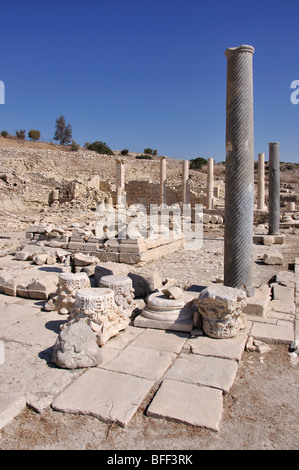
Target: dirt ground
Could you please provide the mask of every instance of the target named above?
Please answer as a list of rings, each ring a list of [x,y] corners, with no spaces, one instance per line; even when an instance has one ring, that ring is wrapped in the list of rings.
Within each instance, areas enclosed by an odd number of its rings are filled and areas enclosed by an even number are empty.
[[[39,414],[28,408],[0,431],[0,450],[133,450],[190,450],[194,451],[205,450],[299,450],[299,412],[298,407],[299,361],[295,362],[289,353],[287,344],[271,345],[271,350],[263,354],[244,351],[234,384],[227,395],[224,395],[224,405],[220,431],[216,433],[208,430],[195,428],[187,425],[146,416],[146,404],[137,413],[126,428],[101,422],[94,417],[65,414],[49,409]],[[286,263],[284,267],[267,267],[262,265],[259,259],[265,247],[255,246],[254,279],[263,282],[270,279],[275,270],[287,269],[294,257],[298,257],[299,236],[298,229],[296,234],[287,236],[287,243],[280,248],[285,258]],[[199,265],[194,260],[195,253],[174,253],[157,261],[154,268],[163,269],[171,276],[178,272],[178,267],[187,271],[199,272]],[[215,243],[207,244],[207,249],[201,252],[202,262],[207,261],[207,253],[214,258],[213,246],[221,259],[221,239]],[[203,274],[216,275],[223,269],[216,263],[218,270]]]

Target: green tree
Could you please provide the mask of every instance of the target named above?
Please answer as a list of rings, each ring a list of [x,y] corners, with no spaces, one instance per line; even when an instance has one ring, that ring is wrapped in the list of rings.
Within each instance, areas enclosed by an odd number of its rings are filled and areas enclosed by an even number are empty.
[[[8,136],[8,132],[5,130],[4,129],[1,133],[1,136],[5,138]]]
[[[72,140],[72,129],[70,124],[66,125],[66,124],[64,116],[60,116],[56,121],[56,130],[54,136],[54,140],[59,141],[61,145],[65,145],[70,143]]]
[[[40,131],[32,129],[30,131],[29,129],[28,136],[32,141],[36,141],[40,139]]]
[[[154,154],[153,153],[153,149],[149,148],[145,148],[147,149],[144,149],[144,153],[150,155]]]
[[[203,166],[207,164],[207,160],[206,159],[201,157],[196,157],[198,158],[192,159],[190,160],[190,164],[189,168],[191,169],[200,170]]]

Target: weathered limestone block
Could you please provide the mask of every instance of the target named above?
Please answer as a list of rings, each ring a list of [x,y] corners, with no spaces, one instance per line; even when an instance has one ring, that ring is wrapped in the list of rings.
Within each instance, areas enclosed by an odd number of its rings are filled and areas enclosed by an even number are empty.
[[[81,253],[75,253],[77,254],[73,255],[73,259],[75,266],[77,266],[81,267],[90,265],[98,262],[98,259],[96,257]]]
[[[45,309],[49,311],[52,310],[57,310],[61,314],[67,314],[71,315],[74,311],[75,299],[76,293],[79,289],[86,288],[90,287],[90,280],[85,272],[78,273],[61,273],[59,276],[59,281],[57,290],[54,296],[46,303]]]
[[[263,284],[260,288],[255,290],[254,296],[248,298],[246,305],[242,311],[248,315],[255,315],[265,317],[267,316],[267,312],[271,298],[271,288],[267,284]]]
[[[263,257],[263,263],[267,265],[283,265],[283,258],[280,252],[273,252],[271,253],[265,253]]]
[[[53,349],[52,362],[62,368],[73,369],[80,368],[93,367],[99,365],[102,361],[102,353],[96,341],[96,339],[91,329],[85,322],[81,320],[68,326],[61,330],[59,334]]]
[[[76,292],[75,313],[70,323],[77,322],[80,318],[84,319],[94,332],[96,336],[98,345],[103,346],[109,338],[114,336],[127,327],[130,321],[128,317],[124,316],[115,302],[114,297],[114,293],[112,289],[104,288],[84,288],[86,289],[81,289]]]
[[[58,281],[58,273],[44,273],[44,275],[37,278],[32,279],[29,283],[27,287],[29,298],[33,299],[42,300],[47,300],[50,296],[54,295],[57,289]]]
[[[4,284],[10,280],[10,279],[14,277],[14,273],[12,270],[8,270],[2,269],[0,272],[0,293],[3,293],[4,291]]]
[[[132,281],[128,276],[121,276],[112,275],[108,276],[104,276],[100,279],[99,286],[104,288],[106,287],[112,289],[114,292],[114,297],[116,305],[120,308],[123,314],[130,317],[132,313],[133,304],[134,296],[134,291]]]
[[[194,328],[193,319],[196,308],[194,304],[192,295],[191,295],[186,292],[178,299],[171,299],[160,291],[157,291],[148,296],[146,300],[146,305],[143,309],[141,314],[136,317],[134,321],[134,326],[179,331],[190,331]]]
[[[230,338],[236,336],[239,331],[243,326],[244,316],[242,313],[242,309],[246,303],[246,293],[239,289],[218,285],[211,285],[202,291],[195,302],[202,319],[202,326],[204,333],[213,338]]]
[[[178,299],[182,297],[183,293],[182,289],[179,287],[174,285],[166,288],[162,289],[163,294],[170,298],[171,299]]]
[[[47,263],[47,260],[49,256],[47,253],[44,253],[40,254],[33,256],[33,262],[37,265],[42,265]]]

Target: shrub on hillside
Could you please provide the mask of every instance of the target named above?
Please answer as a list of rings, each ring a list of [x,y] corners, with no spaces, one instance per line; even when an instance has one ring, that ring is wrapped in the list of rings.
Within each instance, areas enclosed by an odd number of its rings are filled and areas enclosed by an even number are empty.
[[[94,142],[89,144],[88,143],[87,149],[95,151],[101,154],[114,155],[113,151],[111,150],[105,142],[97,141]]]
[[[189,168],[195,170],[201,170],[203,166],[207,164],[207,160],[206,159],[201,157],[196,157],[198,158],[192,159],[190,160],[190,164]]]
[[[18,139],[25,140],[25,130],[21,129],[20,130],[16,130],[15,136],[16,135]]]
[[[71,149],[71,151],[78,151],[80,146],[81,145],[77,144],[74,140],[72,140]]]
[[[1,136],[5,138],[8,136],[8,132],[5,130],[4,129],[1,133]]]
[[[147,154],[143,155],[140,155],[136,156],[136,159],[141,159],[152,160],[152,156]]]
[[[129,149],[124,149],[121,151],[121,155],[128,155],[129,151]]]

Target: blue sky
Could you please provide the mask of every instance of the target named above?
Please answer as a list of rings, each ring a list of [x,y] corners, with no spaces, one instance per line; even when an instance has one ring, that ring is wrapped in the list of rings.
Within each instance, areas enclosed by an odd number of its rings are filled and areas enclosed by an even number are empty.
[[[39,129],[45,142],[53,138],[56,118],[63,114],[72,127],[74,140],[82,145],[87,141],[103,140],[113,149],[127,149],[141,153],[147,146],[158,150],[159,154],[174,158],[214,157],[216,161],[225,161],[225,125],[226,73],[227,61],[224,53],[227,48],[247,44],[255,47],[253,60],[254,94],[255,160],[259,152],[264,152],[268,159],[268,142],[279,141],[281,161],[299,162],[299,106],[291,103],[291,82],[299,79],[299,36],[298,3],[272,0],[244,2],[237,1],[163,0],[101,0],[71,1],[67,0],[46,2],[28,1],[3,2],[1,6],[1,45],[0,78],[5,84],[5,104],[0,106],[1,127],[14,135],[16,129]]]

